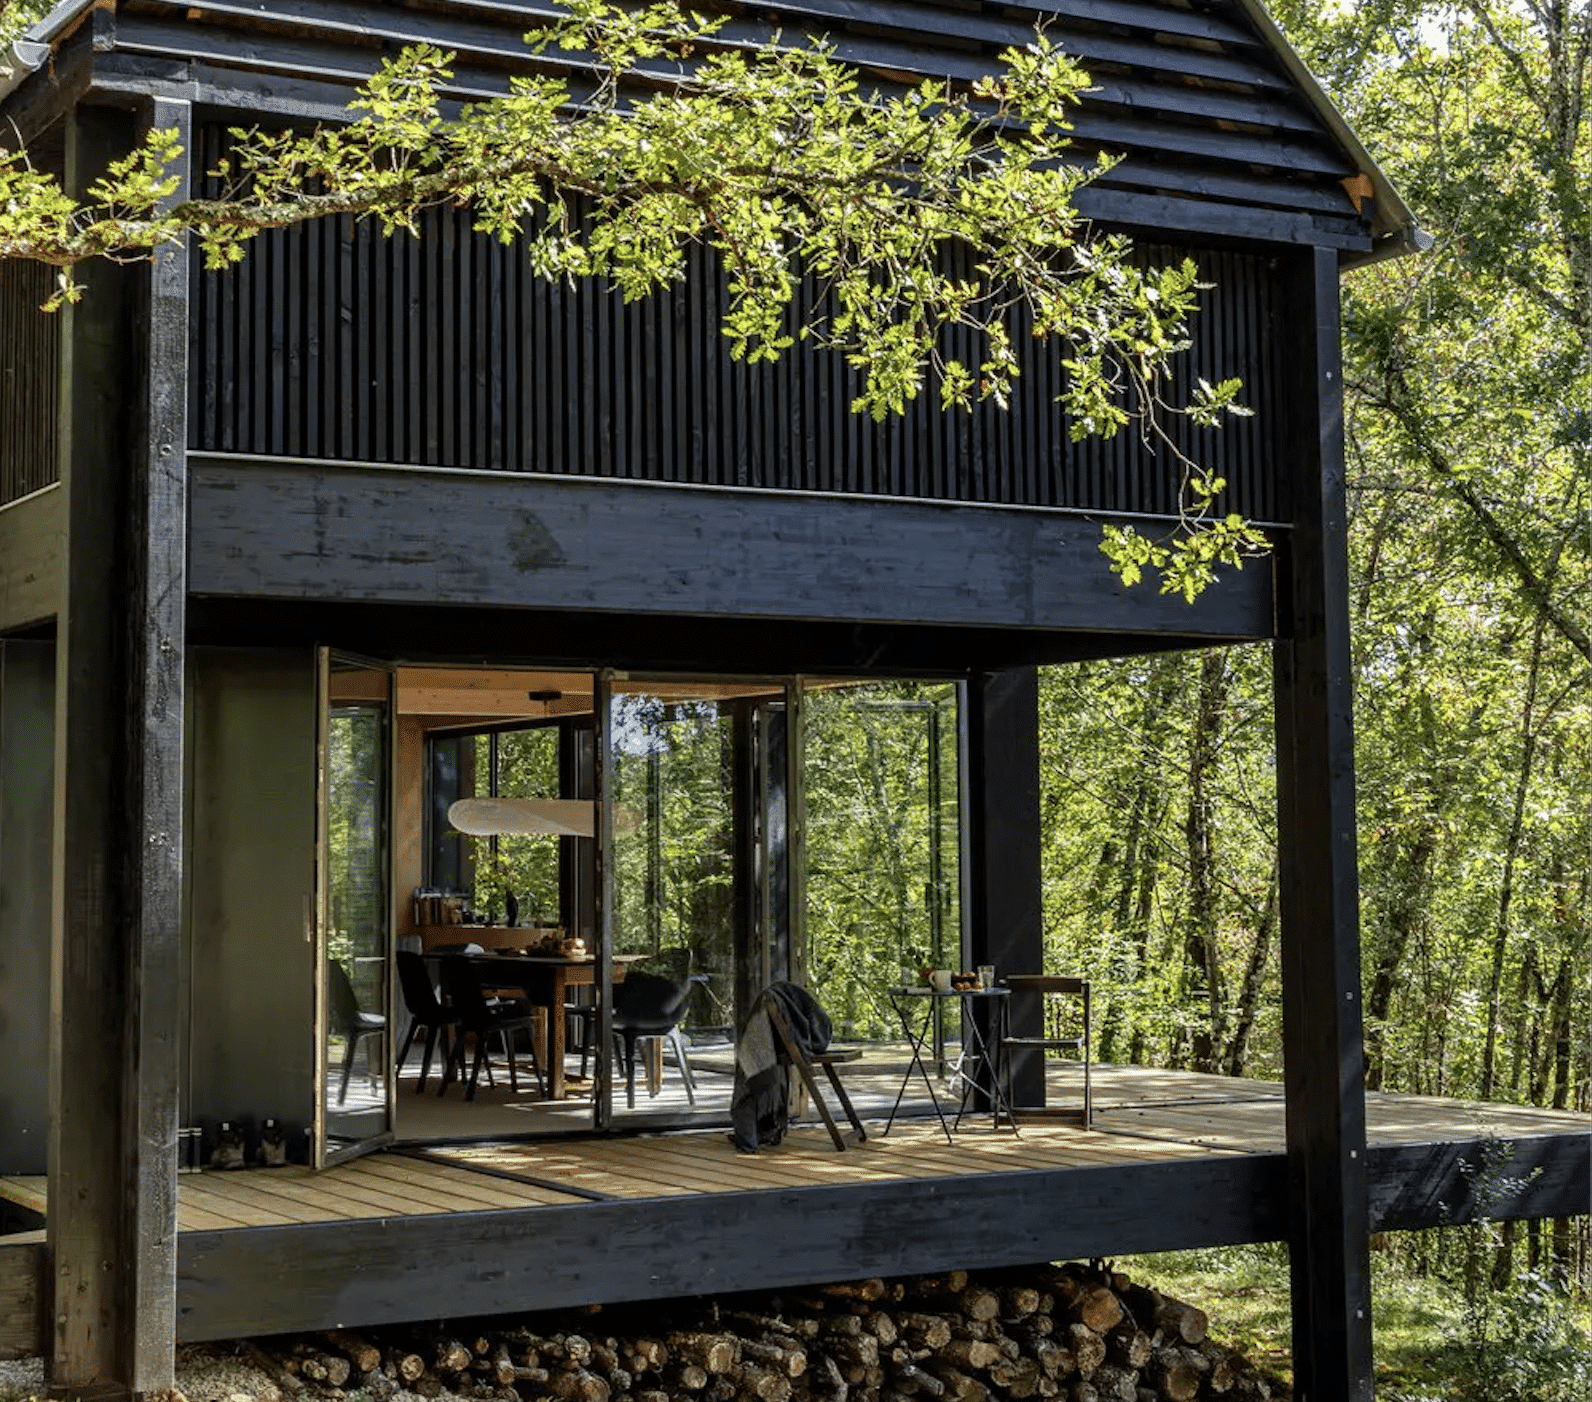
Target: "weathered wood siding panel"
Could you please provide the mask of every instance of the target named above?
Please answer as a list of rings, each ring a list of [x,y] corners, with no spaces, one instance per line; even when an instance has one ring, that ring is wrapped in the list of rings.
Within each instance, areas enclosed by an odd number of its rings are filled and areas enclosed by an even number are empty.
[[[1055,357],[1031,356],[1010,408],[944,413],[931,391],[908,414],[880,424],[850,411],[858,379],[835,354],[796,349],[769,366],[733,362],[718,326],[727,293],[719,262],[700,249],[691,254],[688,283],[629,307],[601,284],[554,285],[533,277],[522,252],[471,232],[467,212],[440,209],[426,216],[421,237],[383,238],[369,227],[325,222],[263,236],[238,269],[196,275],[191,444],[202,451],[1057,507],[1165,515],[1175,513],[1178,475],[1174,453],[1131,432],[1072,444],[1056,399],[1064,384]],[[1185,403],[1195,378],[1242,377],[1254,415],[1210,432],[1169,416],[1172,441],[1228,479],[1222,508],[1276,521],[1284,509],[1274,487],[1275,371],[1264,333],[1277,311],[1270,259],[1259,255],[1205,251],[1194,254],[1209,288],[1169,398]],[[1182,260],[1186,250],[1153,246],[1141,254],[1150,264]]]
[[[45,1247],[41,1240],[0,1244],[0,1358],[10,1359],[37,1356],[43,1351],[46,1340],[44,1324],[45,1266]]]
[[[195,595],[569,611],[657,617],[823,620],[1008,629],[1059,629],[1233,639],[1271,636],[1272,579],[1269,559],[1225,575],[1193,605],[1143,587],[1126,588],[1104,567],[1098,521],[1057,513],[996,507],[952,509],[941,504],[578,479],[198,459],[192,467],[190,589]]]
[[[19,499],[58,480],[57,439],[60,357],[60,316],[43,314],[39,308],[54,290],[53,270],[41,264],[11,260],[0,262],[0,505]]]

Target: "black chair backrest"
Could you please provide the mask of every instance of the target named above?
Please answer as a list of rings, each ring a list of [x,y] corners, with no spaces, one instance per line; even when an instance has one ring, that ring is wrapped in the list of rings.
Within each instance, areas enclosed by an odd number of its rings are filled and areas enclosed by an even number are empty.
[[[453,1009],[459,1013],[465,1025],[472,1028],[484,1026],[491,1022],[492,1016],[481,987],[477,969],[471,957],[452,955],[443,959],[441,966],[441,979],[443,992]]]
[[[632,971],[613,989],[613,1009],[615,1019],[636,1029],[654,1028],[661,1033],[673,1027],[683,1015],[691,990],[690,982],[679,982],[660,974]]]
[[[346,969],[337,959],[329,959],[327,966],[327,989],[329,1022],[332,1029],[346,1034],[360,1025],[360,1008]]]
[[[401,989],[406,1007],[411,1016],[422,1022],[435,1019],[441,1011],[424,959],[420,954],[410,951],[398,951],[396,958]]]

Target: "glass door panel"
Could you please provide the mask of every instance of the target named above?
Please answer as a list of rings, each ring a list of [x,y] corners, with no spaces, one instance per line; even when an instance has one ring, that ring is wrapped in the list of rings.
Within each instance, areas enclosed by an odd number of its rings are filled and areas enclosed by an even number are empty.
[[[806,758],[803,796],[805,859],[798,864],[808,884],[803,904],[808,922],[805,945],[807,984],[832,1015],[837,1039],[899,1044],[903,1029],[885,990],[904,981],[916,983],[921,967],[964,968],[959,859],[958,690],[952,683],[892,681],[810,687],[804,698]],[[954,1051],[962,1036],[953,1010],[935,1030],[935,1059],[945,1063],[948,1042]]]
[[[612,839],[608,884],[616,1062],[610,1089],[611,1123],[664,1122],[728,1114],[739,986],[764,973],[771,929],[766,915],[770,891],[787,892],[784,874],[768,868],[766,836],[770,815],[764,760],[770,731],[759,707],[786,702],[783,682],[672,679],[616,680],[607,713],[606,753]],[[780,858],[783,866],[783,783],[779,785]],[[633,1066],[623,1049],[633,1043]]]
[[[391,1139],[394,1117],[391,1037],[393,952],[390,836],[392,673],[387,667],[323,651],[321,657],[321,708],[318,822],[318,944],[316,1163],[320,1167],[365,1152]]]

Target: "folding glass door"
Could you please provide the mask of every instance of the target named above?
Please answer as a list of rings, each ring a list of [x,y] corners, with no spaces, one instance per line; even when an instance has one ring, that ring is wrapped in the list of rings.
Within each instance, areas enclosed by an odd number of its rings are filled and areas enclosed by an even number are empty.
[[[600,985],[608,989],[600,1023],[613,1052],[608,1083],[598,1088],[598,1124],[635,1126],[727,1117],[734,1062],[734,1033],[748,1000],[770,979],[790,976],[792,969],[791,774],[797,767],[791,741],[789,691],[785,680],[647,678],[607,674],[599,686],[600,900]]]
[[[392,1139],[394,1114],[391,1033],[394,1026],[390,814],[392,762],[393,673],[389,667],[321,649],[319,657],[320,695],[318,748],[316,969],[317,973],[315,1159],[317,1168],[366,1152]]]

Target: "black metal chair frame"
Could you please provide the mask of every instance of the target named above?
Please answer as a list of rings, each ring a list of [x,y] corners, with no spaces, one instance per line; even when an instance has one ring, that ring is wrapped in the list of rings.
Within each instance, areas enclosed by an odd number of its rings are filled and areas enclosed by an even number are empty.
[[[1082,1031],[1075,1035],[1060,1035],[1046,1027],[1038,1036],[1005,1035],[1001,1042],[1010,1100],[1012,1052],[1038,1051],[1042,1060],[1048,1050],[1079,1052],[1083,1068],[1083,1094],[1081,1111],[1073,1108],[1044,1106],[1012,1106],[1013,1119],[1038,1118],[1069,1120],[1080,1123],[1087,1130],[1092,1124],[1091,1060],[1090,1051],[1091,1001],[1090,983],[1087,979],[1039,974],[1007,974],[1003,980],[1014,995],[1029,994],[1070,996],[1081,1001]]]
[[[346,1046],[341,1072],[338,1105],[345,1103],[358,1043],[364,1038],[385,1034],[387,1025],[385,1015],[365,1012],[360,1008],[347,971],[339,961],[329,958],[327,979],[328,1011],[331,1029],[344,1037]],[[376,1084],[375,1070],[367,1058],[373,1089]]]
[[[635,1060],[638,1045],[650,1038],[668,1041],[673,1048],[690,1105],[695,1105],[695,1084],[679,1023],[684,1015],[693,985],[689,979],[679,981],[660,974],[632,971],[613,989],[612,1029],[616,1052],[625,1071],[627,1108],[635,1107]],[[627,1001],[633,1002],[647,990],[663,991],[670,990],[668,998],[660,1002],[655,1013],[626,1008]]]
[[[444,993],[453,1009],[460,1014],[460,1034],[455,1037],[453,1051],[445,1065],[439,1096],[444,1095],[455,1075],[465,1083],[465,1100],[473,1101],[481,1069],[487,1061],[487,1038],[494,1033],[502,1034],[506,1058],[509,1066],[511,1092],[518,1093],[517,1063],[512,1033],[525,1028],[530,1034],[530,1059],[540,1095],[546,1099],[546,1083],[534,1047],[535,1016],[531,1013],[505,1013],[491,1008],[482,989],[477,970],[467,956],[453,955],[442,960],[442,977]],[[473,1034],[475,1044],[474,1060],[467,1079],[464,1073],[465,1033]]]
[[[426,1032],[421,1071],[416,1093],[423,1093],[440,1035],[442,1041],[445,1065],[451,1056],[462,1018],[457,1010],[443,1006],[438,998],[422,955],[407,950],[398,952],[396,957],[401,991],[411,1020],[396,1062],[395,1074],[401,1072],[419,1029],[424,1025]]]

